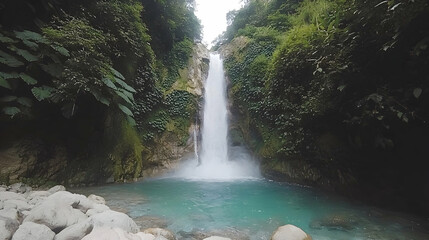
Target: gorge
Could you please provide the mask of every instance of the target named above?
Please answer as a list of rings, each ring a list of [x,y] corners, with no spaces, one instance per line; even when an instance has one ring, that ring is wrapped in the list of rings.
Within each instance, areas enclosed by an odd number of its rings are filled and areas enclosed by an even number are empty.
[[[111,210],[125,213],[120,216],[132,225],[132,230],[159,227],[169,229],[177,239],[199,240],[216,235],[240,240],[269,239],[276,227],[292,223],[316,239],[429,239],[429,170],[426,166],[429,139],[429,3],[425,0],[354,1],[350,0],[94,0],[1,0],[0,6],[0,237],[11,226],[22,226],[28,214],[45,215],[43,200],[56,201],[66,195],[66,209],[45,208],[56,216],[58,211],[73,211],[82,219]],[[86,197],[64,192],[63,184],[70,191],[89,195],[95,193],[105,198],[108,206],[96,196]],[[49,226],[53,238],[66,226],[60,223],[62,229]],[[95,226],[85,221],[79,227],[85,225],[84,234]],[[87,203],[84,208],[67,197]],[[9,240],[16,229],[12,227],[5,239]],[[209,33],[211,25],[218,30]]]

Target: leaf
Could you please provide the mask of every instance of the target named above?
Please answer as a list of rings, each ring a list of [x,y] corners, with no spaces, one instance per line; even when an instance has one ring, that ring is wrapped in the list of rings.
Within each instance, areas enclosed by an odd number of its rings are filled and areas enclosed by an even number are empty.
[[[15,96],[5,96],[1,98],[0,97],[0,102],[11,102],[16,100],[18,98]]]
[[[123,105],[118,103],[119,104],[117,104],[120,110],[128,116],[132,116],[132,117],[134,116],[130,109]]]
[[[401,1],[400,3],[398,3],[393,6],[388,10],[393,11],[399,6],[402,5]]]
[[[0,50],[0,63],[2,63],[10,67],[19,67],[24,65],[25,64],[18,60],[14,57]]]
[[[118,78],[122,80],[125,80],[125,77],[118,71],[112,67],[110,67],[111,72]]]
[[[116,90],[115,93],[120,97],[125,100],[125,101],[131,105],[134,105],[134,102],[129,99],[125,94],[120,91]]]
[[[10,84],[6,79],[1,76],[0,77],[0,86],[8,89],[12,89],[12,88]]]
[[[376,93],[372,93],[374,94],[369,95],[367,99],[370,100],[375,101],[373,102],[380,103],[382,101],[383,97],[380,95]]]
[[[125,95],[132,101],[134,102],[135,100],[134,101],[134,97],[133,93],[130,92],[123,89],[119,89],[119,91],[120,91]]]
[[[40,101],[44,100],[48,98],[49,98],[54,90],[53,88],[47,86],[43,86],[41,87],[35,87],[31,89],[31,90],[33,94],[39,102]]]
[[[31,41],[27,40],[23,40],[23,43],[27,46],[33,50],[37,50],[38,46],[39,45]]]
[[[397,117],[400,119],[402,119],[402,118],[404,114],[403,113],[398,111],[397,113]]]
[[[69,57],[70,56],[69,51],[65,48],[59,45],[51,45],[51,47],[59,53],[67,57]]]
[[[5,79],[15,79],[20,77],[18,73],[14,72],[9,73],[1,72],[0,73],[0,77],[4,78]]]
[[[374,6],[374,8],[375,8],[384,4],[387,4],[389,2],[387,1],[383,1]]]
[[[20,73],[19,75],[21,79],[29,85],[33,85],[37,84],[38,81],[28,75],[24,73]]]
[[[31,107],[33,105],[33,101],[29,98],[23,97],[21,97],[17,99],[17,102],[24,106],[29,107]]]
[[[32,54],[26,50],[21,49],[17,48],[13,49],[13,51],[14,51],[19,55],[23,57],[23,58],[29,62],[33,62],[38,60],[40,59],[36,56]]]
[[[134,127],[135,126],[137,125],[135,120],[133,120],[135,119],[129,116],[127,116],[127,121],[130,125]]]
[[[49,44],[49,40],[48,42],[41,34],[34,32],[26,30],[25,30],[21,32],[15,31],[14,32],[17,38],[18,38],[24,41],[25,40],[29,40],[41,43]]]
[[[21,112],[22,111],[18,108],[16,107],[6,107],[2,109],[2,112],[7,115],[8,115],[12,118],[17,114]]]
[[[103,96],[102,95],[102,94],[97,91],[92,90],[91,93],[97,100],[98,101],[105,105],[110,106],[110,101],[106,98]]]
[[[103,79],[102,77],[102,82],[107,86],[110,88],[115,89],[113,90],[117,90],[117,87],[115,85],[109,78],[105,77]]]
[[[5,35],[0,34],[0,42],[5,43],[15,43],[17,42],[12,39],[8,37],[3,36]]]
[[[57,64],[54,63],[50,64],[46,64],[48,65],[42,64],[40,64],[41,68],[46,72],[52,76],[58,78],[60,78],[62,74],[63,68],[61,64]]]
[[[342,85],[337,88],[341,93],[346,87],[346,85]]]
[[[413,94],[415,98],[419,98],[422,93],[422,89],[420,88],[415,88],[413,92]]]
[[[135,93],[136,93],[136,90],[120,79],[116,78],[115,79],[115,80],[121,87],[130,92]]]

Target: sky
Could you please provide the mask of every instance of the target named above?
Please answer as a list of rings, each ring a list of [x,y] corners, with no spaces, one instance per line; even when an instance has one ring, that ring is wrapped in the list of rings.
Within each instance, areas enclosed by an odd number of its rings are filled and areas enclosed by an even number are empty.
[[[219,35],[226,30],[227,24],[226,15],[229,11],[241,8],[241,0],[196,0],[197,5],[196,8],[196,15],[201,21],[203,28],[203,42],[209,46],[211,46],[211,42]]]

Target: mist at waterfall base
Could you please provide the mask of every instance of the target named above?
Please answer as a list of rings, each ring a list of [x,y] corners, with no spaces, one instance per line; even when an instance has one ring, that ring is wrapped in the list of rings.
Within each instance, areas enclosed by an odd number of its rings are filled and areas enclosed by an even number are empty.
[[[196,152],[195,157],[187,160],[180,166],[178,170],[169,176],[178,178],[208,180],[228,180],[245,179],[260,178],[259,168],[256,162],[246,150],[244,147],[237,146],[233,147],[228,145],[228,115],[226,91],[226,83],[224,73],[222,60],[218,54],[210,54],[210,66],[208,76],[205,85],[201,150],[200,152]],[[198,146],[198,141],[193,142]]]

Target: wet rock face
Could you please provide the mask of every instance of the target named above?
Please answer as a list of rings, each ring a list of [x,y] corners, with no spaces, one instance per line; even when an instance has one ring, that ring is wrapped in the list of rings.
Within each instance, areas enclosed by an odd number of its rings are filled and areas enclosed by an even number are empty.
[[[183,144],[183,140],[181,136],[177,136],[172,132],[166,131],[154,139],[155,143],[151,151],[147,160],[146,169],[143,170],[143,177],[155,177],[166,173],[176,168],[179,164],[181,159],[193,156],[194,152],[193,133],[195,129],[199,129],[199,123],[195,124],[196,120],[193,116],[189,121],[188,138],[185,144]],[[203,94],[204,83],[208,75],[210,56],[209,51],[202,43],[197,43],[194,47],[192,55],[189,60],[187,68],[178,71],[180,75],[172,87],[173,90],[187,91],[193,95],[198,103]]]
[[[9,182],[16,182],[22,178],[26,178],[55,179],[60,177],[67,164],[66,153],[65,148],[58,146],[47,147],[42,141],[25,139],[14,143],[12,146],[6,148],[0,149],[0,174],[0,182],[6,183]],[[24,189],[20,189],[20,186],[11,186],[15,192],[21,192],[26,190]]]

